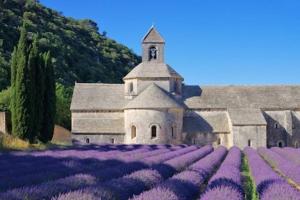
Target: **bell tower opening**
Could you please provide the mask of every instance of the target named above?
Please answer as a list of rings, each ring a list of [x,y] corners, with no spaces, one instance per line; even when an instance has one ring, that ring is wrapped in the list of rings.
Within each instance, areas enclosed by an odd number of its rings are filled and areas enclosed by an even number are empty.
[[[154,27],[152,26],[145,36],[144,37],[142,41],[143,54],[142,57],[143,62],[149,62],[164,63],[164,48],[165,42],[164,40]]]
[[[149,61],[152,60],[156,60],[158,56],[157,48],[155,46],[151,46],[149,49]]]

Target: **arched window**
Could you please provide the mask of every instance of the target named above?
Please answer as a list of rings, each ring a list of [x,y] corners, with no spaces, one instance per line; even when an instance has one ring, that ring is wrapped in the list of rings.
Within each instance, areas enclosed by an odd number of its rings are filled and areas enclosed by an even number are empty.
[[[221,145],[221,138],[218,138],[217,140],[217,144],[220,145]]]
[[[281,148],[284,147],[284,142],[282,141],[278,141],[277,144],[277,146]]]
[[[156,60],[157,58],[157,48],[154,46],[153,46],[149,48],[149,60]]]
[[[249,138],[248,140],[248,146],[251,147],[252,146],[252,142]]]
[[[154,125],[152,126],[151,127],[151,138],[156,138],[157,136],[157,127],[158,126]]]
[[[85,140],[88,145],[90,143],[90,139],[89,138],[85,138],[87,139]]]
[[[111,143],[114,144],[115,143],[115,139],[113,138],[111,138]]]
[[[132,125],[134,126],[131,126],[131,139],[137,138],[136,137],[136,126]]]
[[[175,132],[176,128],[173,124],[173,126],[171,126],[171,134],[172,138],[176,138],[176,133]]]
[[[275,129],[278,129],[279,127],[278,123],[275,123],[274,126]]]
[[[131,81],[129,84],[129,88],[128,89],[129,93],[132,93],[133,91],[133,83]]]

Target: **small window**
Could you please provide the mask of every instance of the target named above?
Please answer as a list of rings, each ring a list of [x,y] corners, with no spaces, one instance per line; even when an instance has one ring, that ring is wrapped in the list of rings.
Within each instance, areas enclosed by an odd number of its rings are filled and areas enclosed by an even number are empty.
[[[114,144],[115,143],[115,139],[113,138],[111,138],[111,144]]]
[[[136,126],[133,125],[131,128],[131,139],[137,138],[136,137]]]
[[[248,146],[251,147],[252,146],[252,142],[249,138],[248,142]]]
[[[85,138],[87,139],[85,140],[88,145],[90,143],[90,139],[89,138]]]
[[[151,138],[156,138],[157,136],[157,128],[154,124],[151,128]]]
[[[277,144],[277,146],[281,148],[284,147],[284,142],[282,141],[278,141]]]
[[[133,91],[133,83],[131,81],[129,84],[129,93],[132,93]]]
[[[196,140],[197,139],[193,138],[192,143],[195,144],[196,144]]]
[[[292,129],[296,129],[295,124],[292,124]]]
[[[173,125],[171,128],[171,132],[172,138],[176,138],[175,129],[175,127]]]
[[[180,84],[181,84],[179,80],[177,81],[176,81],[175,85],[176,83],[176,93],[179,94],[180,94]]]
[[[220,145],[221,145],[221,138],[218,138],[217,140],[217,144]]]
[[[295,148],[299,148],[299,144],[296,140],[295,144]]]
[[[275,129],[278,129],[279,127],[278,123],[275,123],[274,126]]]

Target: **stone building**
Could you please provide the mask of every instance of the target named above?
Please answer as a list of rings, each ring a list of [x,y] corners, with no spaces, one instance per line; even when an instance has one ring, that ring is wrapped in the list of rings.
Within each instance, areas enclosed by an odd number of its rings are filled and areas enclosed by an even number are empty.
[[[76,83],[75,85],[71,107],[72,117],[72,140],[87,143],[133,143],[154,144],[163,143],[178,144],[182,143],[191,144],[203,144],[223,145],[229,147],[235,145],[239,147],[251,146],[255,148],[261,146],[299,146],[300,142],[300,86],[275,85],[271,86],[209,86],[185,85],[182,77],[171,67],[165,63],[164,58],[165,41],[153,26],[142,40],[142,62],[123,78],[124,84]]]
[[[8,116],[6,112],[0,112],[0,133],[8,133],[8,124],[9,126],[8,121]]]

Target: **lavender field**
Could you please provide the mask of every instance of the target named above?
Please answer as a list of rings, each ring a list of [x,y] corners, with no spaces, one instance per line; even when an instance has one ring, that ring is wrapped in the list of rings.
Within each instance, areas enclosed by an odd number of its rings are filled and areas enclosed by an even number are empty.
[[[56,200],[94,200],[98,199],[105,200],[124,200],[128,199],[139,200],[215,200],[228,199],[232,200],[249,199],[278,200],[300,200],[300,149],[286,148],[274,148],[270,149],[262,148],[255,150],[249,147],[242,150],[235,147],[228,149],[224,147],[213,148],[209,145],[204,147],[181,145],[98,145],[30,152],[12,152],[0,153],[0,200],[39,200],[43,199]]]

